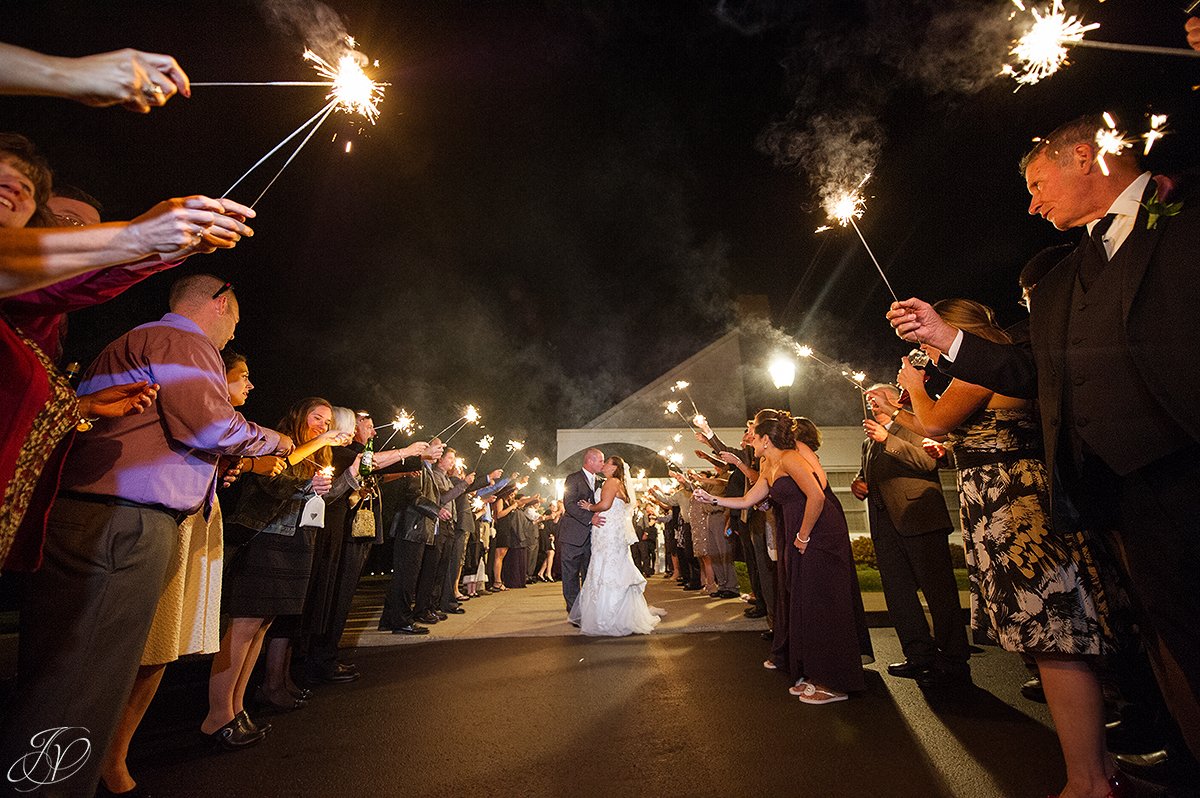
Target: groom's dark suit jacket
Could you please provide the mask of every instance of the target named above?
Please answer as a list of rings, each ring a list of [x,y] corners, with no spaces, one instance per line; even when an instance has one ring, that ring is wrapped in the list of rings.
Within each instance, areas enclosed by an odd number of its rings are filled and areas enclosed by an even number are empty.
[[[1083,292],[1076,281],[1085,260],[1098,257],[1095,243],[1085,234],[1076,249],[1038,282],[1031,297],[1030,344],[1021,346],[996,344],[966,333],[954,363],[940,362],[939,368],[949,374],[1007,395],[1039,400],[1047,466],[1069,466],[1079,436],[1096,436],[1097,425],[1106,425],[1097,452],[1112,470],[1123,475],[1200,439],[1200,417],[1191,407],[1200,390],[1200,198],[1194,191],[1178,215],[1158,218],[1155,229],[1148,229],[1148,213],[1142,208],[1129,235],[1090,291]],[[1168,433],[1139,436],[1134,446],[1115,445],[1129,431],[1131,420]],[[1109,324],[1086,326],[1083,315],[1106,303],[1112,305]],[[1105,347],[1102,359],[1078,360],[1099,345]]]
[[[587,546],[590,540],[592,512],[581,509],[577,504],[580,500],[595,501],[595,496],[583,471],[579,470],[572,473],[566,478],[564,486],[564,514],[559,522],[557,542],[575,546]]]

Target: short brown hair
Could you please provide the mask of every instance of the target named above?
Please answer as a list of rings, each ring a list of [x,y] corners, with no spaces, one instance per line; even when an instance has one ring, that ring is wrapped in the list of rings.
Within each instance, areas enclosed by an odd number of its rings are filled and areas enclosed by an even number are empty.
[[[1083,115],[1061,125],[1049,134],[1036,140],[1033,147],[1020,158],[1019,168],[1023,178],[1031,163],[1043,154],[1061,164],[1064,158],[1069,158],[1071,150],[1078,144],[1087,144],[1096,147],[1096,132],[1108,126],[1101,113]],[[1131,148],[1121,157],[1132,157],[1135,164],[1140,164],[1140,158],[1136,152],[1136,148]]]

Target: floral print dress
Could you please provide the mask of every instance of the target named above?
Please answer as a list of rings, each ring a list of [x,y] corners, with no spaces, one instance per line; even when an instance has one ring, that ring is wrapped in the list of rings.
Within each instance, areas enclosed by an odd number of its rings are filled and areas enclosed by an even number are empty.
[[[957,467],[961,519],[971,597],[971,624],[976,643],[996,645],[1015,652],[1097,655],[1104,652],[1110,639],[1107,601],[1093,550],[1086,534],[1075,525],[1051,524],[1049,479],[1042,455],[1039,419],[1031,409],[984,409],[976,413],[948,437]]]

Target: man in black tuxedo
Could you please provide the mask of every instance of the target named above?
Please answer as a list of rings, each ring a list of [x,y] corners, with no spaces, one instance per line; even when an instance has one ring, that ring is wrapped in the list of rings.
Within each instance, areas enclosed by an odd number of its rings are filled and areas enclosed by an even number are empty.
[[[969,680],[968,643],[947,538],[953,529],[942,492],[936,460],[923,449],[921,436],[895,423],[884,401],[871,401],[875,420],[866,419],[861,471],[850,487],[856,498],[867,500],[870,529],[890,620],[899,639],[906,661],[887,665],[890,675],[915,679],[922,687],[931,688]],[[892,385],[875,385],[870,391],[887,393],[894,403],[900,394]],[[932,635],[917,590],[924,594],[933,623]]]
[[[600,514],[584,510],[577,505],[579,501],[595,502],[599,483],[598,474],[604,464],[604,455],[599,449],[589,448],[584,454],[582,470],[573,473],[566,478],[564,486],[564,514],[559,523],[557,540],[564,596],[568,614],[579,594],[591,554],[590,542],[592,526],[602,526],[606,520]]]
[[[927,343],[944,353],[938,367],[956,377],[1013,396],[1039,399],[1047,460],[1090,529],[1111,533],[1130,587],[1159,685],[1193,754],[1200,755],[1200,419],[1191,406],[1200,389],[1196,342],[1200,341],[1200,281],[1197,266],[1200,241],[1200,203],[1167,194],[1173,183],[1141,171],[1133,152],[1105,156],[1107,174],[1098,167],[1094,135],[1103,124],[1098,115],[1070,122],[1039,142],[1021,163],[1032,200],[1028,212],[1041,215],[1061,230],[1087,225],[1087,231],[1074,251],[1038,282],[1030,297],[1030,343],[1026,346],[998,345],[949,327],[923,300],[895,302],[887,317],[902,337]]]

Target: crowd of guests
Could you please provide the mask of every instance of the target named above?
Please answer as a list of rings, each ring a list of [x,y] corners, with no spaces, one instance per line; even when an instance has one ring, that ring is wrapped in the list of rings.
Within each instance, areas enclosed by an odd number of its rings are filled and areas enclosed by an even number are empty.
[[[301,710],[312,695],[294,676],[341,683],[359,677],[337,648],[369,550],[391,537],[394,567],[379,628],[419,636],[481,596],[555,578],[555,527],[563,508],[520,493],[519,476],[473,473],[438,439],[376,453],[370,414],[303,398],[272,429],[249,421],[237,410],[252,391],[249,362],[227,349],[242,313],[232,284],[197,273],[173,283],[167,314],[109,343],[74,387],[58,364],[67,312],[105,302],[149,276],[252,235],[249,207],[200,196],[168,200],[130,222],[100,223],[99,205],[78,189],[53,184],[51,169],[24,136],[0,135],[0,388],[10,409],[0,429],[0,560],[6,570],[31,573],[22,611],[17,681],[0,729],[0,761],[29,764],[15,772],[33,787],[46,776],[29,747],[46,729],[85,727],[98,754],[42,794],[123,794],[138,789],[125,763],[131,741],[169,662],[188,654],[214,654],[203,733],[225,749],[259,744],[271,726],[248,713],[246,693],[260,657],[264,672],[255,707]],[[1121,795],[1121,778],[1106,747],[1106,689],[1146,695],[1147,683],[1121,680],[1144,658],[1155,678],[1166,750],[1177,761],[1200,753],[1200,431],[1184,400],[1195,392],[1196,213],[1184,181],[1151,176],[1128,151],[1096,166],[1095,119],[1087,116],[1040,139],[1021,165],[1032,199],[1030,210],[1062,229],[1087,226],[1078,248],[1042,259],[1022,280],[1031,312],[1027,332],[1000,329],[990,309],[969,300],[896,302],[887,319],[934,360],[924,371],[905,358],[896,388],[874,386],[856,495],[866,500],[884,588],[905,659],[886,670],[932,691],[970,683],[967,649],[945,543],[949,520],[931,499],[939,466],[956,470],[975,639],[1025,656],[1053,715],[1069,777],[1063,797]],[[772,646],[762,666],[788,674],[788,692],[810,706],[838,703],[865,689],[862,664],[872,656],[844,512],[818,456],[821,434],[811,422],[782,410],[761,410],[734,449],[703,428],[715,470],[677,475],[678,489],[649,491],[638,513],[635,561],[653,573],[660,524],[670,573],[685,588],[719,598],[736,597],[735,537],[748,564],[754,600],[746,614],[767,618]],[[170,57],[132,51],[61,60],[0,44],[0,91],[58,95],[145,112],[188,90],[187,76]],[[937,370],[951,379],[937,392],[926,379]],[[918,590],[930,603],[932,629],[919,609]]]

